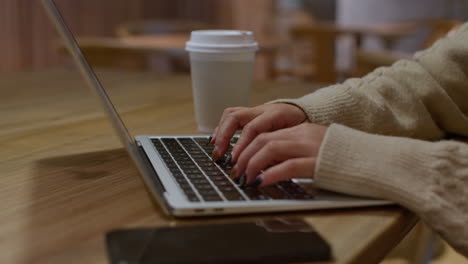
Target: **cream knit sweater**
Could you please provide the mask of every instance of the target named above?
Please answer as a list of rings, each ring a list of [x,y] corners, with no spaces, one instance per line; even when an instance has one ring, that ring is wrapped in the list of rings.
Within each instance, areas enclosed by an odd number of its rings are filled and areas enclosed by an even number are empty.
[[[461,27],[455,35],[441,40],[427,50],[416,54],[413,60],[402,60],[387,68],[380,68],[361,79],[351,79],[343,83],[322,89],[298,99],[275,101],[295,104],[306,112],[311,123],[330,125],[320,150],[315,173],[316,184],[322,188],[344,193],[392,200],[414,212],[461,253],[468,257],[468,145],[462,142],[442,139],[454,136],[468,137],[468,23]]]

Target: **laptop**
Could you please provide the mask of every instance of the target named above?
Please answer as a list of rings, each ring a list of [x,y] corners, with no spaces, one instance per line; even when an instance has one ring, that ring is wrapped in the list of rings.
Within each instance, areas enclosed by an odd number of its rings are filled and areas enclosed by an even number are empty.
[[[224,162],[215,162],[210,158],[213,146],[209,144],[207,135],[184,135],[180,136],[170,135],[143,135],[133,138],[129,133],[107,94],[63,19],[53,0],[42,0],[43,5],[85,80],[90,88],[95,92],[121,141],[133,161],[136,165],[150,194],[166,214],[176,216],[188,216],[242,214],[266,212],[280,212],[319,209],[357,207],[387,205],[388,201],[349,196],[317,189],[313,185],[313,180],[303,180],[295,179],[279,183],[273,186],[261,188],[240,186],[229,177],[231,165]],[[231,148],[236,143],[237,135],[231,141]]]

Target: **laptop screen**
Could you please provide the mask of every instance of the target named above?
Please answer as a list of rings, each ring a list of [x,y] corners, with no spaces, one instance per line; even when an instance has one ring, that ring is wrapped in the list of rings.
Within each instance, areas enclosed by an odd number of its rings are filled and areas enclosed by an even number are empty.
[[[63,40],[74,61],[85,79],[89,87],[95,92],[98,97],[100,102],[109,118],[121,141],[140,172],[149,190],[161,205],[165,205],[155,184],[155,173],[148,165],[141,155],[135,141],[131,136],[99,80],[84,55],[70,30],[66,24],[61,14],[53,0],[42,0],[42,3],[48,14],[50,19],[55,26],[59,34]],[[161,206],[166,210],[166,206]]]

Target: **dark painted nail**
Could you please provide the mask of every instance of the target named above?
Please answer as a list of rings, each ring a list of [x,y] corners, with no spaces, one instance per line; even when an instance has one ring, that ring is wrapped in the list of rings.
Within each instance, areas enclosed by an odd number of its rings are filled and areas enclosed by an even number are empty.
[[[234,184],[235,182],[238,186],[239,182],[239,179],[241,178],[237,177],[239,178],[233,178]]]
[[[261,177],[256,177],[254,181],[250,184],[250,187],[255,187],[259,186],[262,182],[262,181]]]
[[[209,137],[206,145],[209,145],[211,143],[213,136],[214,135],[210,135]]]
[[[242,188],[245,187],[247,179],[247,176],[245,172],[244,172],[239,179],[238,185]]]
[[[215,162],[219,165],[224,166],[225,162],[226,156],[220,156]]]
[[[231,165],[235,165],[235,163],[233,159],[233,154],[232,151],[229,155],[229,159],[230,157],[229,162]]]
[[[230,175],[231,179],[235,179],[237,176],[237,166],[234,166],[232,170],[231,171]]]

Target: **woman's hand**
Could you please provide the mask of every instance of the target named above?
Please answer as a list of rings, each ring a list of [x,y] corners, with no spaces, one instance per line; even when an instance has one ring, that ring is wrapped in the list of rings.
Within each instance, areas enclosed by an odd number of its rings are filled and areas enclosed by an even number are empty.
[[[240,154],[254,139],[258,135],[262,133],[295,126],[304,122],[308,119],[306,115],[299,107],[290,104],[282,103],[266,104],[251,108],[243,107],[235,107],[226,109],[223,114],[219,124],[214,133],[211,143],[215,145],[213,153],[213,159],[216,160],[223,156],[228,148],[230,140],[237,130],[243,129],[240,137],[233,149],[231,158],[232,162],[236,162]]]
[[[316,160],[320,147],[327,129],[327,127],[309,123],[305,123],[300,125],[267,133],[263,133],[258,136],[241,152],[236,165],[232,169],[231,177],[237,178],[246,172],[247,180],[247,184],[266,186],[285,180],[292,178],[312,178],[314,173]]]

